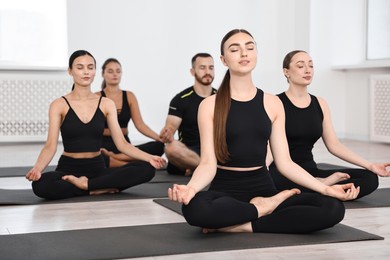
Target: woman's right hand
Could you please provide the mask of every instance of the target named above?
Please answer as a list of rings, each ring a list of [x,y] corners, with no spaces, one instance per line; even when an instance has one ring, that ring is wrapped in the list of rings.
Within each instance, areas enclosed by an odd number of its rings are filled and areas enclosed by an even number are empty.
[[[32,168],[26,175],[26,179],[30,181],[38,181],[41,177],[41,171],[37,170],[36,168]]]
[[[185,204],[186,205],[187,205],[195,195],[196,193],[195,189],[191,187],[186,185],[182,185],[174,184],[173,187],[168,189],[168,196],[170,200]]]
[[[325,195],[327,195],[338,199],[342,201],[345,201],[352,200],[356,199],[360,191],[360,187],[355,187],[353,183],[348,183],[346,184],[341,184],[329,186],[326,188]]]
[[[156,169],[160,169],[166,166],[166,160],[164,158],[157,156],[153,155],[150,160],[149,163]]]
[[[159,137],[160,137],[161,142],[165,143],[169,143],[173,141],[173,135],[172,131],[168,128],[164,128],[161,132]]]

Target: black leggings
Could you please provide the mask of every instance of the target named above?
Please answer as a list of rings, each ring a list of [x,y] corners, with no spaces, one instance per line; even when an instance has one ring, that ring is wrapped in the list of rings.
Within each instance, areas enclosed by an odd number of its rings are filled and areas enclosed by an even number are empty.
[[[106,168],[102,156],[85,159],[76,159],[62,155],[58,161],[58,165],[55,171],[43,173],[40,179],[37,181],[32,182],[32,188],[34,193],[39,197],[53,200],[58,199],[62,199],[79,196],[89,195],[90,191],[113,188],[120,191],[149,181],[155,176],[155,168],[148,163],[141,161],[137,161],[129,164],[125,167],[111,168]],[[63,175],[73,175],[77,177],[84,176],[88,178],[88,191],[80,189],[67,181],[62,180]]]
[[[256,207],[248,201],[257,196],[268,197],[273,196],[278,192],[275,188],[267,170],[264,166],[260,170],[241,172],[217,169],[217,174],[208,191],[204,191],[198,192],[188,205],[182,205],[182,211],[185,218],[190,225],[206,228],[217,229],[251,222],[253,232],[284,233],[307,233],[329,228],[340,222],[344,217],[345,209],[343,203],[336,199],[316,193],[303,193],[293,196],[282,203],[269,215],[258,218],[258,213]]]
[[[143,143],[145,144],[136,145],[136,147],[143,151],[153,155],[161,156],[164,152],[164,145],[162,142],[154,141],[150,141],[152,142]],[[103,139],[102,147],[106,149],[115,153],[121,153],[117,148],[115,145],[111,136],[104,136]],[[131,143],[129,137],[126,135],[124,135],[125,139],[130,143]]]
[[[372,172],[364,169],[358,169],[344,168],[324,170],[317,168],[317,164],[314,162],[309,162],[301,165],[302,169],[303,168],[313,176],[320,178],[325,178],[331,175],[336,172],[342,172],[346,173],[350,175],[350,179],[339,182],[338,184],[353,183],[356,187],[360,186],[360,191],[357,199],[361,198],[371,193],[376,190],[379,184],[378,180],[378,176]],[[298,188],[302,191],[309,192],[313,192],[313,191],[296,184],[285,177],[279,172],[274,164],[272,164],[269,169],[272,178],[274,182],[277,189],[281,190],[285,189]]]
[[[145,152],[150,154],[159,156],[163,155],[164,151],[164,143],[156,141],[151,141],[143,144],[137,145],[136,146],[137,148]],[[121,153],[117,148],[111,136],[104,136],[103,139],[102,148],[104,148],[116,154]],[[104,159],[106,167],[109,167],[109,158],[106,156],[104,156]],[[125,139],[130,143],[131,143],[129,137],[126,135],[124,135]]]

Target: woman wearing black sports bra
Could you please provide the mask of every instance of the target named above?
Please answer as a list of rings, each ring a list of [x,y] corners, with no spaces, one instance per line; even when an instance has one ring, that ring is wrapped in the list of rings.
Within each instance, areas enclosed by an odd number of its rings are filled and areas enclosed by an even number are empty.
[[[108,98],[100,97],[91,91],[91,84],[94,79],[96,71],[96,61],[88,51],[80,50],[75,52],[70,56],[68,72],[74,79],[73,89],[70,93],[53,101],[50,106],[49,113],[49,130],[47,140],[33,168],[26,174],[26,178],[32,182],[32,189],[37,196],[47,199],[61,199],[78,196],[117,192],[142,183],[147,182],[153,178],[155,173],[155,168],[162,168],[165,164],[165,160],[161,157],[148,154],[138,149],[126,141],[119,126],[114,102]],[[105,167],[104,161],[100,151],[101,147],[105,121],[106,119],[116,145],[120,151],[138,160],[127,167],[111,169]],[[55,171],[42,173],[55,155],[60,131],[62,136],[64,151],[59,160]]]
[[[102,90],[96,94],[98,94],[113,100],[117,107],[118,121],[125,139],[130,143],[130,140],[128,136],[128,125],[131,119],[132,119],[136,129],[144,135],[154,140],[140,145],[135,145],[139,149],[150,154],[161,156],[164,152],[164,145],[160,140],[159,135],[155,132],[143,121],[137,99],[133,92],[121,90],[120,85],[122,74],[122,70],[120,62],[114,58],[109,58],[104,63],[102,67],[102,77],[103,75]],[[129,162],[134,161],[134,158],[128,156],[120,152],[116,147],[107,124],[106,123],[103,135],[104,135],[102,148],[104,148],[102,151],[105,156],[106,165],[110,167],[116,167],[125,165]]]
[[[390,163],[371,163],[361,157],[343,145],[338,139],[332,125],[329,108],[325,100],[310,94],[308,88],[312,81],[314,72],[313,61],[309,54],[304,51],[298,50],[294,50],[286,55],[283,62],[283,72],[289,84],[288,90],[278,95],[283,104],[286,117],[285,124],[285,129],[289,147],[290,154],[293,161],[298,164],[312,175],[328,185],[336,184],[351,183],[360,187],[360,192],[357,199],[367,195],[376,190],[378,186],[378,176],[389,176],[390,172],[386,168]],[[361,167],[353,169],[346,167],[342,169],[335,169],[323,170],[318,168],[313,156],[312,150],[314,145],[320,137],[322,139],[327,148],[332,154],[345,161]],[[303,187],[291,181],[278,172],[275,162],[268,167],[275,184],[278,189],[283,189],[298,188],[302,190],[309,191]]]
[[[168,191],[169,199],[182,203],[182,213],[189,224],[203,228],[204,232],[218,231],[227,232],[254,232],[299,233],[311,232],[331,227],[340,222],[344,218],[345,208],[341,200],[355,199],[359,192],[359,188],[355,188],[353,184],[328,186],[320,182],[291,160],[285,135],[283,106],[277,97],[263,92],[254,85],[252,79],[252,72],[257,62],[257,50],[255,41],[249,32],[236,29],[226,34],[221,43],[221,60],[228,70],[216,94],[203,100],[199,107],[198,118],[202,152],[200,162],[187,185],[174,185]],[[276,163],[285,176],[301,185],[314,190],[319,193],[302,193],[297,189],[278,191],[275,187],[265,165],[268,140]],[[209,190],[201,191],[209,184]]]

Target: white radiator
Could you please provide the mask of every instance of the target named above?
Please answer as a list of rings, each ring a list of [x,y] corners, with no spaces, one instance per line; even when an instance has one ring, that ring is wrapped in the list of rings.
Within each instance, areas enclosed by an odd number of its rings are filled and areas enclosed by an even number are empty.
[[[69,77],[59,77],[61,78],[49,79],[0,79],[0,142],[38,141],[42,141],[46,140],[48,129],[48,111],[50,103],[55,99],[71,91],[72,84]]]
[[[390,75],[372,75],[370,78],[370,140],[374,141],[385,142],[390,142]]]

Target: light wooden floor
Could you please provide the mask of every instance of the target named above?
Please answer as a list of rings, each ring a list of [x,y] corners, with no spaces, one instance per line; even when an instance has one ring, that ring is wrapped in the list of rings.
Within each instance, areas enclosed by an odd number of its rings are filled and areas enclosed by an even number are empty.
[[[74,203],[22,206],[0,206],[0,235],[37,232],[95,228],[153,224],[163,223],[184,222],[183,218],[177,214],[154,203],[149,199],[142,200],[127,200],[104,202]],[[145,259],[232,259],[319,259],[390,259],[390,208],[374,208],[370,209],[348,209],[345,218],[341,223],[385,237],[383,241],[370,241],[287,247],[217,252],[209,253],[178,255],[144,258]],[[8,145],[0,144],[0,167],[17,166],[28,166],[33,165],[43,144],[14,144]],[[346,140],[342,140],[346,145],[370,161],[390,161],[390,144],[383,144]],[[0,178],[0,189],[21,189],[30,188],[30,183],[20,176],[19,178]],[[344,165],[349,165],[328,154],[322,142],[315,146],[316,161]],[[390,178],[380,178],[380,187],[390,187]],[[62,149],[60,146],[57,154],[53,160],[54,165]]]

